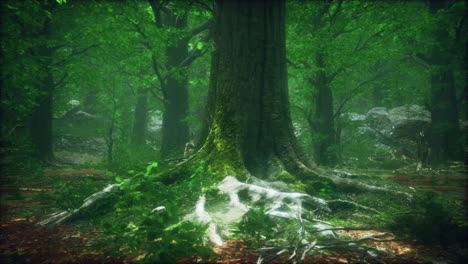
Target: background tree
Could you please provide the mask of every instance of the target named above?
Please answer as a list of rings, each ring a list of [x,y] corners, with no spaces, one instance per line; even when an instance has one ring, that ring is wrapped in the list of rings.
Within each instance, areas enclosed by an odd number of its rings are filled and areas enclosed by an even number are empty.
[[[427,61],[430,66],[431,92],[430,105],[432,125],[431,136],[431,157],[434,162],[450,160],[462,160],[461,138],[459,128],[459,114],[457,108],[457,98],[454,77],[454,55],[460,51],[454,49],[456,46],[456,37],[454,33],[457,28],[465,26],[462,18],[446,18],[452,16],[448,12],[456,12],[457,4],[450,8],[448,1],[428,1],[428,7],[433,20],[432,38],[434,43],[429,49],[427,56]]]
[[[292,3],[290,7],[300,14],[301,19],[307,17],[306,21],[312,21],[298,26],[297,16],[291,18],[291,26],[289,33],[290,66],[294,69],[293,75],[304,79],[303,88],[301,93],[307,97],[309,101],[304,104],[294,104],[295,108],[300,110],[307,121],[313,140],[312,147],[315,159],[320,164],[331,166],[337,163],[339,155],[339,129],[337,124],[346,104],[364,90],[383,77],[384,72],[378,69],[390,54],[385,54],[376,50],[381,48],[380,43],[392,41],[382,35],[386,33],[388,37],[390,32],[394,30],[394,20],[390,24],[390,19],[374,16],[377,12],[394,11],[383,3],[332,1],[323,1],[304,4]],[[339,102],[335,102],[334,93],[338,95]],[[373,73],[368,70],[373,67],[378,67]]]
[[[195,36],[200,34],[207,29],[210,23],[208,22],[188,30],[188,25],[189,7],[180,8],[176,10],[173,6],[162,2],[154,1],[148,1],[152,9],[154,23],[149,24],[152,28],[148,27],[148,21],[143,21],[139,18],[131,17],[127,18],[134,31],[138,33],[142,39],[141,43],[152,53],[151,58],[152,66],[159,83],[159,88],[164,106],[162,129],[160,157],[164,157],[166,159],[182,157],[185,145],[189,140],[189,127],[186,121],[189,109],[188,98],[188,84],[187,67],[197,58],[206,52],[206,48],[203,49],[198,46],[189,50],[189,41]],[[167,44],[164,48],[164,54],[155,52],[155,46],[161,46],[161,38],[155,42],[153,36],[154,33],[164,36]],[[206,40],[208,33],[204,36],[199,38],[200,43]]]
[[[6,117],[9,132],[5,135],[10,135],[16,128],[24,126],[28,128],[36,159],[49,163],[53,160],[53,135],[52,131],[53,99],[59,88],[61,88],[68,82],[70,77],[63,67],[73,61],[78,55],[82,55],[95,46],[87,43],[83,46],[72,42],[73,37],[81,33],[78,29],[73,35],[62,23],[64,18],[69,10],[67,5],[60,5],[54,1],[24,1],[26,2],[10,3],[1,7],[8,10],[5,14],[3,21],[6,26],[1,28],[4,30],[5,41],[2,47],[8,69],[2,79],[5,86],[4,107],[5,113],[11,112],[16,121]],[[21,97],[28,98],[21,103],[17,104]],[[70,29],[75,25],[70,23]]]

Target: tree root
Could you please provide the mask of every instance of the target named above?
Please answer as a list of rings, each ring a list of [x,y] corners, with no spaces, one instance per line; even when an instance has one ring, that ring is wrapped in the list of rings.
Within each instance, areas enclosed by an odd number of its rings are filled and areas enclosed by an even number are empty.
[[[394,190],[388,188],[367,184],[354,179],[344,178],[339,176],[335,173],[330,173],[326,171],[319,168],[314,168],[313,173],[317,175],[321,175],[321,176],[331,180],[335,185],[338,191],[347,192],[362,192],[381,193],[390,195],[395,196],[404,197],[410,201],[414,197],[410,193]]]
[[[64,211],[58,212],[52,214],[47,218],[37,224],[37,225],[46,226],[50,225],[51,226],[55,226],[65,222],[75,217],[83,212],[87,210],[98,201],[100,201],[107,196],[112,192],[119,189],[119,188],[125,181],[118,184],[110,184],[100,191],[93,194],[85,199],[80,207],[76,209],[69,209]]]
[[[389,234],[383,234],[368,236],[353,240],[340,240],[333,231],[340,230],[361,230],[369,228],[357,227],[338,227],[324,221],[316,219],[303,219],[303,215],[314,216],[316,212],[332,212],[332,208],[340,208],[332,205],[343,205],[372,213],[380,213],[376,209],[343,199],[327,200],[303,193],[288,191],[285,186],[277,185],[268,182],[253,178],[253,183],[244,183],[232,176],[227,176],[217,186],[221,194],[229,196],[229,204],[223,208],[236,209],[241,213],[237,219],[230,219],[234,221],[240,220],[252,207],[261,206],[269,208],[265,214],[275,218],[284,219],[288,221],[298,221],[300,227],[296,235],[290,242],[290,246],[276,247],[258,250],[263,251],[256,263],[269,263],[274,259],[287,253],[291,255],[287,259],[293,263],[303,262],[307,254],[314,251],[328,249],[348,248],[361,251],[361,258],[369,257],[378,259],[379,255],[378,250],[362,246],[364,242],[369,241],[388,242],[396,239],[382,239]],[[80,208],[54,213],[48,218],[37,224],[42,225],[57,225],[74,218],[116,190],[127,181],[117,184],[110,184],[102,190],[86,198]],[[206,198],[203,193],[196,203],[194,212],[186,216],[185,220],[193,220],[208,224],[208,240],[219,246],[223,243],[221,236],[218,232],[219,223],[206,209]],[[354,187],[358,186],[360,190],[386,191],[395,194],[405,193],[360,183],[355,181],[351,183],[346,179],[342,179],[336,176],[329,177],[340,184],[344,183]],[[273,257],[263,254],[274,250],[277,252]],[[313,230],[307,230],[306,223],[312,223]],[[306,238],[312,237],[314,242],[308,242]],[[247,193],[247,197],[240,195],[240,192]],[[321,233],[321,237],[315,234]]]

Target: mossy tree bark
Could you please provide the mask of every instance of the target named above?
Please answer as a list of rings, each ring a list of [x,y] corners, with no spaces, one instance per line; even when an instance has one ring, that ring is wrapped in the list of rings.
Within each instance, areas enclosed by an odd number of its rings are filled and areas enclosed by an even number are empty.
[[[284,169],[295,175],[304,175],[312,171],[308,168],[316,166],[305,155],[299,146],[294,133],[289,110],[286,61],[285,36],[285,6],[283,1],[263,1],[217,1],[216,23],[214,37],[211,78],[209,87],[206,126],[203,144],[192,160],[205,160],[208,168],[222,175],[247,175],[264,176],[269,175],[279,168]]]
[[[312,160],[308,159],[300,147],[294,134],[293,126],[291,121],[287,82],[285,38],[285,1],[229,1],[218,0],[216,10],[211,72],[204,131],[198,151],[187,160],[174,168],[160,175],[162,182],[169,183],[183,179],[191,169],[203,162],[207,170],[215,173],[220,178],[231,175],[245,181],[251,175],[262,178],[273,176],[281,170],[285,170],[297,178],[303,180],[318,190],[326,185],[341,191],[380,192],[401,195],[412,196],[407,194],[381,187],[374,186],[334,175],[318,168]]]

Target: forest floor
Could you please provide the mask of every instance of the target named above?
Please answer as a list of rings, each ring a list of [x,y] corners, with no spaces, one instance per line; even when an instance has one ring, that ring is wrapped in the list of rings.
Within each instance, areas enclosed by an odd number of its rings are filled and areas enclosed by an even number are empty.
[[[84,231],[79,224],[69,224],[56,227],[39,227],[35,225],[51,212],[45,203],[44,195],[53,191],[58,186],[50,182],[36,181],[22,183],[21,186],[9,187],[5,186],[1,187],[0,256],[0,263],[132,263],[137,259],[136,255],[120,258],[106,256],[101,252],[97,252],[92,245],[101,234],[99,231]],[[383,243],[374,242],[378,248],[392,253],[393,257],[388,259],[383,259],[384,263],[434,263],[441,264],[456,263],[453,252],[435,247],[430,247],[416,244],[408,240]],[[455,199],[466,200],[467,177],[463,174],[427,176],[412,174],[392,174],[387,172],[382,178],[413,187],[419,187],[448,193]],[[254,248],[248,247],[243,240],[228,240],[223,246],[213,247],[217,257],[212,260],[204,260],[197,263],[256,263],[258,256]],[[45,178],[58,177],[62,182],[73,181],[79,181],[85,178],[95,182],[103,183],[112,181],[112,177],[106,174],[104,170],[93,169],[56,167],[45,170]],[[304,263],[351,263],[351,259],[356,259],[356,253],[343,251],[311,256]],[[349,231],[348,234],[355,237],[360,237],[376,231]],[[194,263],[194,259],[180,259],[181,264]],[[279,258],[275,263],[283,263],[284,259]],[[366,263],[375,263],[370,260]]]

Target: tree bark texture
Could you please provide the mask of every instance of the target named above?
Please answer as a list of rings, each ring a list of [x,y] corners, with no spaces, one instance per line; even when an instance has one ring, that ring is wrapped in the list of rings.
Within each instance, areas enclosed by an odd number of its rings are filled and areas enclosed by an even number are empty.
[[[31,140],[35,148],[35,155],[37,159],[44,162],[48,162],[52,161],[54,157],[53,152],[52,116],[52,109],[53,85],[54,85],[52,77],[49,72],[40,85],[40,92],[44,93],[36,98],[37,107],[33,110],[30,121],[30,130]]]
[[[188,114],[188,79],[187,74],[184,68],[180,67],[182,62],[188,57],[188,38],[181,38],[176,44],[167,48],[166,51],[167,60],[166,67],[171,73],[167,76],[163,90],[164,103],[165,108],[163,113],[162,132],[162,139],[161,144],[160,157],[165,159],[170,158],[182,158],[185,145],[189,140],[189,128],[185,120]],[[161,26],[178,30],[182,30],[187,28],[187,20],[186,16],[176,15],[172,13],[165,13]],[[162,12],[158,11],[154,14],[157,16]]]
[[[319,52],[316,57],[316,67],[319,69],[312,80],[317,92],[315,99],[315,125],[314,129],[318,137],[314,143],[314,158],[317,163],[330,166],[335,164],[337,161],[336,134],[334,121],[333,96],[329,79],[324,71],[325,65],[325,61],[324,54]]]
[[[453,51],[449,50],[452,45],[446,43],[450,39],[448,29],[440,23],[436,27],[433,34],[434,44],[430,51],[429,60],[431,67],[430,73],[431,83],[431,119],[432,123],[431,132],[431,159],[433,163],[437,163],[449,160],[462,160],[462,145],[459,125],[456,95],[452,64],[453,60]],[[431,13],[435,16],[438,10],[445,7],[444,1],[429,1],[429,8]]]
[[[251,174],[262,177],[270,174],[279,168],[283,168],[293,174],[298,175],[309,171],[306,167],[315,165],[308,160],[299,146],[294,134],[289,109],[287,82],[285,39],[285,6],[283,1],[217,1],[217,10],[212,59],[212,66],[207,109],[205,143],[195,155],[197,159],[207,161],[207,166],[223,175],[246,175]]]
[[[37,77],[37,84],[36,89],[40,92],[35,101],[37,106],[33,109],[30,120],[30,131],[31,141],[35,149],[35,156],[39,161],[46,162],[50,162],[54,159],[53,150],[53,142],[52,125],[53,113],[52,109],[53,105],[53,97],[55,85],[54,83],[51,66],[53,53],[52,49],[44,44],[32,48],[32,55],[37,57],[38,65],[41,65],[41,70]],[[41,33],[44,37],[50,35],[51,28],[50,23],[52,22],[48,18],[44,23]],[[47,10],[52,11],[54,4],[50,6],[44,6]]]

